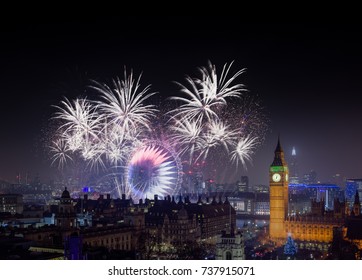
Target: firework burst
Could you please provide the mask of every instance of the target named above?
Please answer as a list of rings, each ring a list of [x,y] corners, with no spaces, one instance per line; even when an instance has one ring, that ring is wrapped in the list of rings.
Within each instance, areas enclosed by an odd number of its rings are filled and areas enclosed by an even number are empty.
[[[58,162],[58,167],[59,169],[63,169],[67,162],[67,160],[72,160],[71,155],[70,157],[71,150],[65,140],[61,138],[60,138],[53,141],[49,148],[52,155],[52,160],[51,165],[52,165],[56,162]]]
[[[154,118],[157,111],[154,105],[145,105],[145,101],[156,93],[155,92],[149,93],[150,85],[146,86],[143,90],[140,90],[140,84],[141,74],[136,81],[133,77],[133,70],[128,76],[126,70],[124,72],[124,80],[120,80],[118,77],[112,81],[112,85],[102,84],[95,81],[96,86],[90,86],[100,92],[103,101],[98,103],[102,112],[106,115],[109,120],[109,125],[112,125],[118,134],[122,135],[127,134],[131,135],[141,129],[145,128],[150,129],[149,125],[150,120]]]
[[[231,155],[231,161],[235,162],[237,166],[239,162],[242,163],[243,166],[246,170],[246,161],[251,161],[251,157],[255,150],[256,146],[258,143],[258,138],[249,135],[245,137],[240,139],[239,140],[234,150],[230,153]]]
[[[173,118],[185,118],[191,120],[195,119],[198,121],[210,121],[214,118],[218,118],[218,110],[227,104],[226,99],[232,97],[241,97],[242,92],[246,91],[243,84],[238,84],[232,85],[235,79],[245,71],[245,68],[237,72],[229,79],[227,77],[233,62],[229,66],[225,64],[219,79],[216,71],[216,67],[209,62],[209,68],[203,67],[199,68],[202,78],[193,78],[186,76],[187,85],[176,82],[180,87],[180,91],[186,95],[186,97],[181,97],[175,96],[170,99],[183,103],[180,107],[175,109],[170,112]]]
[[[170,125],[171,135],[171,139],[173,143],[179,147],[179,152],[180,156],[188,152],[189,156],[190,164],[194,154],[194,151],[199,149],[202,145],[202,125],[200,121],[191,121],[187,119],[181,121],[176,121],[176,125]]]
[[[185,156],[189,165],[194,161],[211,159],[223,154],[237,167],[240,163],[244,168],[262,141],[266,125],[263,118],[258,117],[263,109],[248,97],[244,84],[236,81],[245,72],[245,68],[232,73],[233,62],[224,65],[220,74],[210,61],[207,66],[198,68],[200,76],[196,77],[186,76],[186,84],[178,83],[181,96],[172,96],[160,108],[150,103],[151,97],[155,95],[150,86],[141,87],[141,75],[134,77],[132,69],[128,75],[125,67],[123,80],[117,77],[108,84],[92,80],[89,88],[97,93],[99,100],[90,100],[86,98],[78,98],[72,101],[65,99],[58,108],[54,118],[60,122],[50,147],[52,164],[62,168],[75,158],[81,159],[89,170],[102,172],[107,179],[113,178],[119,189],[135,198],[151,197],[155,194],[166,196],[180,191],[182,167],[181,162]],[[160,113],[176,102],[178,106]]]
[[[97,107],[92,105],[87,99],[77,99],[72,102],[65,98],[65,100],[60,103],[65,107],[54,106],[60,110],[56,114],[55,118],[63,120],[64,124],[59,129],[64,129],[63,133],[73,135],[87,139],[91,136],[97,138],[99,129],[101,124],[102,116],[97,113]]]
[[[261,129],[258,130],[255,126],[251,128],[251,124],[256,125],[257,118],[251,118],[258,115],[252,108],[248,111],[243,105],[248,98],[246,96],[246,90],[244,84],[236,83],[236,79],[245,72],[244,68],[230,75],[233,62],[229,64],[224,65],[219,77],[215,66],[210,61],[207,67],[200,67],[199,70],[202,76],[196,78],[186,77],[186,84],[176,83],[181,87],[181,92],[187,97],[171,97],[171,99],[182,103],[180,106],[170,111],[170,119],[175,125],[171,127],[173,139],[178,140],[182,152],[189,151],[190,160],[193,158],[206,160],[212,152],[220,154],[220,148],[228,155],[230,155],[236,165],[241,161],[246,168],[246,161],[251,161],[251,155],[261,141],[260,135]],[[247,144],[247,148],[241,149]],[[252,145],[248,142],[252,140]],[[243,146],[243,141],[246,141]]]

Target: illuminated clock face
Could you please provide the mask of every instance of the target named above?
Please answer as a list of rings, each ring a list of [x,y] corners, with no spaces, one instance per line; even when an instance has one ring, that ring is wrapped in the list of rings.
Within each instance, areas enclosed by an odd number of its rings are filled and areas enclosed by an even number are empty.
[[[277,173],[275,173],[274,175],[273,173],[272,180],[275,182],[279,182],[281,179],[281,175]]]

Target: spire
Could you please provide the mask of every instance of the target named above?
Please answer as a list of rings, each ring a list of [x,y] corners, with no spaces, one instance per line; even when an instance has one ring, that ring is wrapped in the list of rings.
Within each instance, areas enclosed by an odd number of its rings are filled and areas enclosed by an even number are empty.
[[[296,151],[294,146],[292,149],[292,156],[296,156]]]
[[[277,145],[275,150],[275,154],[273,162],[271,166],[286,166],[286,163],[284,157],[284,153],[280,143],[280,138],[278,134],[278,140]]]
[[[359,195],[358,190],[356,190],[355,198],[354,202],[353,209],[351,213],[351,216],[353,211],[354,216],[359,216],[361,213],[361,209]]]
[[[280,137],[278,134],[278,140],[277,145],[275,150],[276,154],[278,152],[283,152],[283,151],[280,144]]]

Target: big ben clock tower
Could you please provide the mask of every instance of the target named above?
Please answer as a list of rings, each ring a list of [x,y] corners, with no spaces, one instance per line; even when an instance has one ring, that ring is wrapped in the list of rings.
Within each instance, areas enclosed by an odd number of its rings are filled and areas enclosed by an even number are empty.
[[[270,224],[269,233],[271,239],[278,239],[283,238],[284,240],[287,236],[285,232],[284,222],[288,214],[288,168],[284,158],[284,153],[281,147],[279,139],[275,150],[275,154],[274,159],[270,167],[269,173],[270,189]]]

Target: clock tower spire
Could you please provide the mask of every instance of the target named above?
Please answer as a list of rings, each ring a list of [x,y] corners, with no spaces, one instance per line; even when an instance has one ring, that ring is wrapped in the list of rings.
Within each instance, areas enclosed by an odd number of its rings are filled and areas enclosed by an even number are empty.
[[[278,136],[278,142],[274,154],[274,158],[269,170],[270,192],[270,226],[269,233],[271,238],[274,239],[285,238],[285,232],[284,222],[288,215],[288,202],[289,198],[288,191],[288,167],[284,157],[284,152],[281,146],[280,142],[280,138]]]
[[[275,154],[273,162],[271,165],[272,166],[286,166],[286,164],[284,156],[284,152],[281,146],[280,142],[280,138],[278,135],[278,140],[277,145],[275,150]]]

